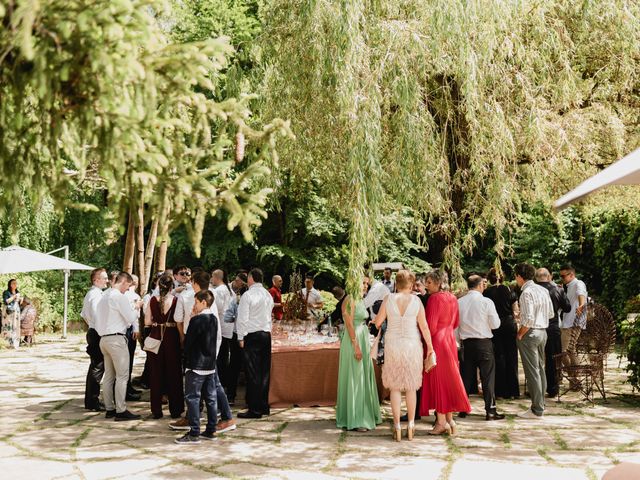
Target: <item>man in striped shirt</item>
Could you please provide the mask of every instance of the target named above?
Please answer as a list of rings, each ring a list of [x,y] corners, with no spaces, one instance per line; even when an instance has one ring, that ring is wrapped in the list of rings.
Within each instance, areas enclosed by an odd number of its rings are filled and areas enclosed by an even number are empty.
[[[544,413],[545,403],[546,378],[545,373],[545,347],[547,339],[546,329],[549,325],[549,319],[554,317],[554,310],[548,290],[534,283],[535,267],[529,264],[521,263],[515,267],[515,278],[517,283],[521,288],[521,293],[519,301],[520,311],[520,326],[517,336],[518,346],[532,403],[531,408],[518,416],[524,418],[541,419]]]

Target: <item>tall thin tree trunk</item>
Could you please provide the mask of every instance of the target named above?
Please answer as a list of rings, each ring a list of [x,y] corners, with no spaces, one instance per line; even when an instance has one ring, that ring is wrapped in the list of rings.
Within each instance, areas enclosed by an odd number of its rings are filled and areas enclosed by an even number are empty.
[[[141,286],[146,284],[147,281],[145,269],[145,252],[144,229],[144,204],[137,207],[137,214],[135,219],[136,241],[136,245],[137,249],[136,254],[136,262],[139,279],[139,290],[142,290]]]
[[[133,213],[131,209],[129,209],[128,218],[128,222],[126,238],[124,257],[122,270],[129,273],[133,273],[133,266],[135,249],[134,222],[134,218]]]
[[[152,223],[147,243],[146,251],[145,264],[145,276],[146,280],[144,284],[142,282],[140,285],[140,295],[143,296],[145,295],[148,289],[149,283],[149,279],[151,278],[155,248],[158,230],[158,220],[157,215],[152,222]]]

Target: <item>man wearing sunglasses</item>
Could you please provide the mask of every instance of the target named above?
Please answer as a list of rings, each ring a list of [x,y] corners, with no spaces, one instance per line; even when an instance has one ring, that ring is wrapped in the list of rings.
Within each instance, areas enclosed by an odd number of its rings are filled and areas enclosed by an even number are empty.
[[[587,313],[587,301],[588,295],[585,283],[575,277],[575,268],[570,264],[566,264],[560,268],[560,275],[568,299],[571,305],[571,311],[563,314],[561,328],[562,351],[570,354],[562,359],[565,365],[573,365],[577,363],[575,355],[575,340],[573,345],[570,345],[572,336],[576,341],[582,330],[586,329]]]

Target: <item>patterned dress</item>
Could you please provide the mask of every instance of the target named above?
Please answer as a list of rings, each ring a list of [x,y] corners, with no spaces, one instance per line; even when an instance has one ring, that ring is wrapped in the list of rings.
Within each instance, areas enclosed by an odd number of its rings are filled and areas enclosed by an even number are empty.
[[[417,318],[421,302],[417,296],[412,295],[406,307],[405,312],[401,315],[397,302],[401,294],[390,294],[387,298],[387,329],[385,337],[385,362],[382,368],[382,380],[385,387],[391,390],[410,391],[415,391],[422,387],[423,374],[423,349],[420,332],[418,327]]]

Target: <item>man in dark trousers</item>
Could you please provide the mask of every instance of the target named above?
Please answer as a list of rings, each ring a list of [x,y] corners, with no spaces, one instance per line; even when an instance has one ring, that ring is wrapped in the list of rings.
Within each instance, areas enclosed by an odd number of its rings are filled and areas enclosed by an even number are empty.
[[[557,395],[559,390],[554,356],[562,352],[561,333],[559,319],[559,311],[566,313],[571,312],[571,305],[563,289],[552,282],[552,278],[550,272],[545,268],[540,268],[536,270],[535,278],[535,282],[548,290],[552,301],[554,313],[554,317],[549,319],[549,325],[547,329],[547,340],[545,348],[545,374],[547,382],[547,386],[546,391],[549,397],[553,397]]]
[[[271,330],[272,312],[274,303],[271,295],[263,285],[263,273],[260,269],[254,268],[249,272],[247,284],[250,288],[241,296],[236,323],[238,340],[244,352],[245,364],[245,371],[247,379],[246,396],[248,407],[247,411],[238,413],[238,418],[260,418],[264,415],[269,415],[270,411],[268,400],[269,390],[271,358]]]
[[[99,268],[91,271],[91,280],[92,286],[84,298],[83,307],[81,312],[81,316],[87,324],[88,330],[86,335],[87,343],[86,351],[90,358],[90,364],[86,378],[85,399],[84,401],[85,409],[96,411],[104,411],[104,406],[99,402],[100,388],[100,384],[104,374],[104,358],[100,348],[100,337],[95,329],[95,324],[97,316],[97,306],[100,300],[109,280],[108,276],[104,268]]]
[[[468,395],[472,391],[477,381],[476,371],[479,367],[487,421],[504,419],[504,415],[497,413],[495,401],[495,360],[492,339],[492,331],[500,327],[500,320],[493,302],[488,298],[484,297],[483,293],[486,287],[486,279],[478,275],[472,275],[467,279],[468,293],[458,300],[460,320],[458,334],[463,344],[464,352],[464,362],[462,366],[462,378]]]
[[[187,407],[187,414],[190,430],[183,436],[174,441],[178,444],[193,444],[200,443],[200,438],[211,440],[215,438],[217,419],[217,401],[215,376],[218,329],[218,321],[211,310],[214,300],[213,294],[206,288],[195,293],[195,303],[193,309],[195,316],[191,317],[184,341],[185,391],[185,399]],[[207,425],[204,432],[200,434],[200,402],[201,394],[207,408]]]

